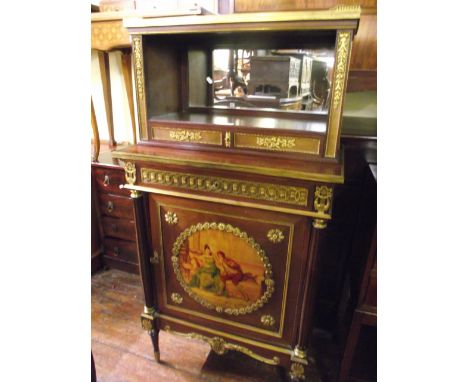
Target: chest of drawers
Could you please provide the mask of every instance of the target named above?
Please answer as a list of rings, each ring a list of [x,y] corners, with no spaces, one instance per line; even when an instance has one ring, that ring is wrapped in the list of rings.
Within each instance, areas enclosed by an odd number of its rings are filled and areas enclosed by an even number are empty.
[[[125,182],[125,176],[123,168],[117,165],[112,165],[97,162],[92,164],[92,181],[94,182],[96,210],[98,211],[99,231],[100,231],[103,259],[104,265],[133,273],[139,273],[133,205],[129,191],[118,187]]]

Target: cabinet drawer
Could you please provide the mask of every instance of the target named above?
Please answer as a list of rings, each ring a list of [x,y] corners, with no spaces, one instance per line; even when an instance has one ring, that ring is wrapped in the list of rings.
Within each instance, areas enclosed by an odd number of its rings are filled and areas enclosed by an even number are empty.
[[[136,243],[117,239],[107,238],[107,237],[103,239],[104,251],[105,256],[115,259],[127,262],[134,264],[138,263]]]
[[[136,240],[135,224],[133,220],[129,220],[109,217],[103,216],[101,220],[104,233],[107,236],[124,239],[132,241]]]
[[[125,177],[124,169],[95,168],[94,170],[95,178],[98,188],[101,192],[110,193],[115,193],[120,195],[129,196],[129,191],[125,189],[120,189],[120,185],[126,184]]]
[[[100,211],[102,215],[132,219],[134,218],[133,211],[133,202],[131,198],[109,194],[102,194],[101,192],[99,199],[99,205]]]
[[[150,207],[153,250],[160,254],[155,270],[160,312],[183,319],[190,316],[193,321],[203,325],[222,329],[226,326],[242,335],[257,339],[267,338],[279,345],[284,345],[293,338],[295,330],[295,312],[300,300],[299,282],[307,255],[308,220],[304,217],[217,204],[206,202],[195,202],[185,199],[150,195]]]

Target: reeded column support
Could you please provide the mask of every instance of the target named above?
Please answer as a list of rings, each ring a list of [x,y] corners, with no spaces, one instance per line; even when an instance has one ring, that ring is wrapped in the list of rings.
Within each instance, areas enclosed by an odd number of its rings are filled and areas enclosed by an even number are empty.
[[[131,195],[134,205],[134,215],[136,228],[137,244],[137,249],[140,267],[140,273],[143,287],[145,303],[144,310],[141,316],[141,320],[142,328],[149,332],[153,346],[155,359],[158,363],[160,359],[159,345],[158,343],[159,329],[156,320],[157,311],[156,309],[155,296],[153,288],[154,284],[153,280],[151,259],[151,250],[149,238],[148,222],[146,210],[147,200],[147,194],[138,191],[132,190]]]
[[[304,280],[308,280],[304,286],[304,292],[301,307],[299,311],[300,317],[299,321],[300,323],[298,333],[298,341],[291,357],[291,363],[289,375],[292,381],[305,380],[305,368],[309,363],[307,355],[307,350],[310,340],[312,325],[312,320],[314,312],[314,305],[317,281],[317,262],[320,242],[323,230],[327,227],[327,221],[323,219],[313,219],[313,228],[309,244],[309,249],[308,258],[306,266],[306,272]]]

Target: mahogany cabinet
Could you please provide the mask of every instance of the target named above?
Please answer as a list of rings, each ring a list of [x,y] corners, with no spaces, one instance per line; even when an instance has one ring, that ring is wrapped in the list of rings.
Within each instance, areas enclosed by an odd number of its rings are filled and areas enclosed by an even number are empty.
[[[360,9],[351,5],[323,11],[194,16],[157,19],[146,18],[123,20],[132,38],[139,122],[139,143],[113,152],[113,157],[124,162],[125,180],[119,185],[108,182],[115,194],[101,197],[101,212],[106,215],[108,202],[114,203],[114,216],[103,216],[104,235],[120,232],[115,238],[126,239],[134,233],[129,225],[115,221],[118,208],[119,219],[126,219],[129,204],[118,198],[122,192],[130,190],[136,229],[136,243],[145,299],[141,323],[152,339],[156,361],[160,359],[158,336],[160,330],[208,342],[217,354],[238,351],[268,364],[287,368],[292,379],[304,379],[306,368],[314,363],[308,350],[312,323],[316,316],[315,299],[319,269],[317,263],[323,233],[332,218],[334,189],[344,182],[344,160],[339,148],[343,105],[353,36],[358,28]],[[284,92],[276,90],[278,74],[272,69],[269,77],[257,78],[249,65],[257,57],[266,60],[289,56],[290,62],[302,59],[322,63],[320,77],[308,70],[296,71],[301,65],[290,65],[290,76],[312,76],[297,79],[297,84],[310,84]]]
[[[134,218],[133,203],[128,190],[122,189],[119,186],[125,182],[125,175],[123,167],[116,161],[112,162],[109,158],[105,158],[110,154],[104,153],[99,156],[100,162],[92,162],[92,180],[94,192],[94,209],[97,213],[100,236],[102,259],[104,265],[133,273],[139,273],[136,240],[136,231]]]

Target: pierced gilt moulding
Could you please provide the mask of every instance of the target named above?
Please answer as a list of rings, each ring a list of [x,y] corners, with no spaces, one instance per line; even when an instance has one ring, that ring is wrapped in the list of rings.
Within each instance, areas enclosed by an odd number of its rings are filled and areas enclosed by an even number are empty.
[[[222,355],[231,350],[240,352],[254,359],[270,365],[277,365],[280,363],[280,359],[276,356],[271,359],[262,356],[255,353],[251,350],[245,347],[240,345],[227,342],[222,338],[216,336],[211,338],[197,333],[192,332],[188,333],[183,333],[172,330],[168,324],[164,328],[165,331],[172,334],[180,336],[186,338],[200,340],[205,342],[210,345],[212,350],[217,354]]]
[[[286,186],[274,184],[254,182],[225,178],[164,171],[146,168],[141,168],[141,182],[148,184],[154,184],[192,190],[212,192],[226,195],[243,197],[251,199],[271,201],[301,206],[307,206],[308,196],[308,189],[302,187]]]
[[[274,291],[274,283],[271,263],[263,250],[257,242],[245,232],[229,224],[212,222],[206,222],[193,225],[183,231],[174,242],[172,252],[172,261],[174,272],[181,286],[190,297],[206,308],[230,315],[244,315],[256,311],[268,302]]]
[[[275,243],[279,243],[284,240],[284,235],[281,230],[277,229],[270,229],[267,234],[268,239],[272,242]]]

